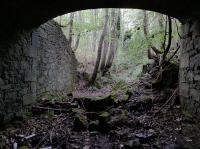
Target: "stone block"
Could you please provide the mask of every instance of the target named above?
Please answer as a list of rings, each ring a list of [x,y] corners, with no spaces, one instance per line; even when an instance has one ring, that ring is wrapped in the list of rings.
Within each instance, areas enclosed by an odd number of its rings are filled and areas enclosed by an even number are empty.
[[[72,78],[74,78],[76,69],[75,56],[70,47],[67,40],[64,35],[61,29],[57,26],[55,22],[51,21],[50,22],[40,26],[39,28],[33,31],[20,31],[20,33],[15,33],[16,37],[14,41],[6,48],[0,50],[0,55],[4,58],[0,60],[0,72],[4,77],[0,79],[0,100],[4,99],[6,101],[5,105],[0,103],[0,113],[2,113],[2,109],[8,110],[4,118],[9,120],[11,116],[18,111],[22,109],[22,105],[28,105],[34,103],[37,95],[47,91],[58,90],[64,90],[68,87],[72,87]],[[48,73],[50,68],[52,72]]]
[[[200,75],[195,75],[194,77],[194,81],[200,81]]]
[[[0,86],[4,86],[4,81],[1,77],[0,80]]]
[[[180,83],[179,88],[180,86],[180,94],[181,96],[189,98],[189,84],[187,83]]]
[[[1,90],[6,90],[11,89],[12,85],[10,84],[1,86],[0,87]]]
[[[200,49],[200,37],[196,37],[194,40],[194,45],[195,49]]]
[[[190,93],[191,99],[196,101],[199,102],[200,102],[200,90],[192,89],[191,88]]]
[[[189,54],[187,53],[185,53],[181,55],[180,68],[184,68],[189,67]]]
[[[8,99],[15,99],[17,97],[17,93],[14,89],[12,90],[6,90],[5,93],[5,98]]]
[[[36,97],[31,94],[26,94],[28,95],[24,95],[23,98],[23,105],[29,105],[35,103],[36,99]]]

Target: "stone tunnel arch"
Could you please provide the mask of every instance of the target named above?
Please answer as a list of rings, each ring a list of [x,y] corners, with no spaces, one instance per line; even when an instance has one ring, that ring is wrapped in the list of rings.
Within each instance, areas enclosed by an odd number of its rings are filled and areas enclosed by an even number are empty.
[[[83,0],[82,1],[76,0],[72,1],[60,0],[55,1],[51,0],[44,0],[39,2],[31,0],[31,1],[20,0],[18,1],[3,1],[0,7],[0,17],[7,22],[0,25],[11,27],[27,27],[31,28],[38,25],[42,24],[51,19],[56,17],[56,16],[64,14],[75,11],[88,9],[105,8],[129,8],[144,9],[152,11],[158,12],[178,18],[183,21],[185,18],[199,16],[200,13],[197,2],[195,1],[192,2],[188,0],[183,1],[179,0],[175,1],[171,0],[161,0],[163,1],[157,0],[97,0],[93,1]]]
[[[183,24],[182,27],[182,44],[181,48],[182,52],[180,68],[180,94],[182,101],[182,105],[183,109],[187,114],[195,117],[200,120],[200,72],[199,68],[200,64],[199,60],[200,58],[199,50],[200,48],[200,24],[199,20],[200,12],[198,2],[189,0],[185,0],[184,2],[181,0],[174,1],[170,0],[132,0],[98,0],[92,1],[84,0],[80,1],[76,0],[72,1],[60,0],[55,1],[51,0],[44,0],[39,2],[31,0],[31,1],[20,0],[16,1],[5,1],[1,2],[0,11],[0,16],[3,21],[0,25],[0,39],[1,37],[0,46],[0,53],[8,54],[10,50],[7,49],[17,48],[13,46],[19,38],[25,38],[25,42],[29,41],[27,34],[29,34],[34,28],[51,19],[59,15],[75,11],[87,9],[100,8],[131,8],[144,9],[152,11],[158,12],[178,18]],[[10,84],[7,82],[6,86],[4,85],[4,90],[10,87],[17,88],[18,84]],[[1,59],[0,62],[0,73],[5,71],[2,66],[5,60]],[[13,101],[20,100],[16,102],[21,102],[21,98],[18,98]],[[0,94],[0,98],[2,98],[1,92],[3,91],[1,86]],[[24,46],[21,43],[15,46]],[[2,104],[0,105],[0,112],[2,108]],[[0,80],[0,83],[2,87],[2,80]],[[16,57],[17,60],[20,57]],[[11,55],[6,55],[9,57]],[[9,111],[12,113],[14,111]],[[27,56],[30,58],[30,55]],[[30,50],[28,53],[30,54]],[[32,85],[30,82],[30,86]]]

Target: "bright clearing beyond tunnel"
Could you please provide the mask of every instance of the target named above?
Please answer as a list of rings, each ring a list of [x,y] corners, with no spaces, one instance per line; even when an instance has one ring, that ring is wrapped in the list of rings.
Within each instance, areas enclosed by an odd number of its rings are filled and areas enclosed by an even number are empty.
[[[22,0],[17,2],[2,2],[0,15],[3,21],[0,26],[0,144],[0,148],[82,148],[86,149],[109,148],[198,148],[199,144],[200,83],[199,24],[199,10],[194,2],[188,1],[182,2],[160,1],[156,0],[152,1],[127,1],[97,1],[88,3],[87,1],[75,2],[57,1],[26,2]],[[118,9],[120,8],[139,8],[137,9]],[[103,9],[91,9],[93,8],[105,8]]]

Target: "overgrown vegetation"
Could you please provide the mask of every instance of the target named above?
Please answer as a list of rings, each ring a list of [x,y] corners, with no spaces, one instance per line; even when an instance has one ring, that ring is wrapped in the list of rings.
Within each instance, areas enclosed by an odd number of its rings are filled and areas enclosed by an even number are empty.
[[[105,49],[107,53],[106,60],[107,62],[110,58],[108,54],[109,54],[110,48],[112,46],[113,42],[117,40],[116,51],[112,54],[114,54],[114,60],[110,69],[109,67],[109,72],[113,79],[120,80],[118,79],[126,80],[126,81],[135,79],[141,74],[143,65],[153,62],[148,57],[148,49],[152,46],[156,47],[160,52],[164,52],[164,41],[167,43],[165,32],[168,28],[167,23],[167,17],[164,15],[158,13],[146,11],[140,10],[136,10],[120,9],[119,11],[116,9],[108,9],[108,25],[107,34],[102,44],[101,61],[104,59],[103,56]],[[61,26],[65,34],[68,39],[72,37],[72,48],[78,45],[77,49],[75,52],[80,65],[80,70],[87,72],[91,77],[94,68],[97,55],[98,43],[100,42],[100,38],[104,24],[104,18],[105,16],[104,9],[99,9],[97,10],[87,10],[73,13],[73,26],[70,26],[70,14],[58,17],[55,19]],[[170,53],[166,56],[170,57],[176,51],[179,37],[177,31],[180,24],[177,20],[173,18],[172,23],[173,30],[172,31],[172,44],[170,49]],[[115,30],[117,36],[112,36],[113,22],[118,21],[118,25],[116,26],[119,30]],[[178,58],[172,60],[172,62],[178,63]],[[105,44],[109,44],[107,46],[107,51],[105,48]],[[99,73],[101,68],[103,66],[99,66]],[[72,35],[69,34],[72,29]],[[179,54],[177,52],[176,56],[177,58]],[[97,76],[99,77],[102,75],[101,73]],[[119,14],[117,17],[117,13]]]
[[[181,130],[182,118],[178,93],[178,89],[179,37],[177,30],[179,23],[174,18],[153,12],[142,10],[114,9],[101,9],[97,10],[88,10],[76,12],[55,18],[66,36],[72,49],[75,53],[79,63],[77,75],[77,80],[74,91],[68,95],[65,91],[58,93],[46,93],[39,98],[38,103],[31,107],[29,113],[27,113],[30,118],[17,128],[8,129],[4,132],[0,132],[4,138],[0,142],[0,148],[10,147],[17,144],[21,148],[41,148],[45,149],[58,148],[80,148],[87,149],[112,148],[127,149],[136,148],[140,149],[147,148],[178,148],[181,143],[177,143],[178,138],[183,137],[183,131]],[[190,114],[184,111],[184,114],[190,116]],[[180,148],[185,148],[183,144]]]

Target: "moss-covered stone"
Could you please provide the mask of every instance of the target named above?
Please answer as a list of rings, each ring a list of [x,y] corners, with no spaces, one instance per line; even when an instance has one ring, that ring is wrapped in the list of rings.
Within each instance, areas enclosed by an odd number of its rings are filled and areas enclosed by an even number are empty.
[[[162,88],[173,87],[174,84],[178,83],[179,68],[178,65],[172,63],[165,67],[164,70],[161,71],[163,72],[158,73],[158,77],[152,82],[152,87],[157,88]]]
[[[105,121],[109,121],[111,117],[110,118],[110,113],[106,112],[102,112],[99,116],[99,119]]]
[[[113,87],[113,89],[111,93],[111,98],[114,98],[112,99],[116,102],[115,103],[119,104],[120,103],[127,102],[130,98],[132,95],[132,87],[131,89],[125,81],[120,81],[116,83]]]
[[[144,111],[144,109],[147,110],[151,108],[153,104],[153,99],[149,96],[144,96],[142,97],[141,98],[141,99],[136,100],[130,103],[129,105],[129,109],[132,111]]]
[[[129,141],[125,142],[124,147],[125,145],[125,149],[130,149],[139,148],[141,145],[140,141],[138,140],[140,139],[135,139],[133,140],[127,140]]]
[[[99,131],[105,133],[109,132],[112,126],[111,119],[111,117],[109,113],[107,112],[102,112],[99,116]]]
[[[97,121],[91,121],[89,124],[89,128],[88,126],[89,131],[98,131],[99,129],[99,120],[95,120]]]
[[[121,110],[120,108],[119,113],[117,113],[113,116],[111,117],[111,121],[110,121],[112,125],[112,129],[114,129],[119,126],[121,126],[127,123],[128,119],[128,111],[126,110]]]
[[[79,103],[80,105],[84,105],[84,108],[88,111],[101,111],[105,110],[109,107],[113,105],[115,102],[113,98],[112,99],[110,94],[102,97],[84,97],[77,99],[76,99]]]
[[[76,115],[76,116],[73,123],[73,127],[74,131],[83,131],[87,129],[88,123],[87,117],[81,114],[80,114]]]

